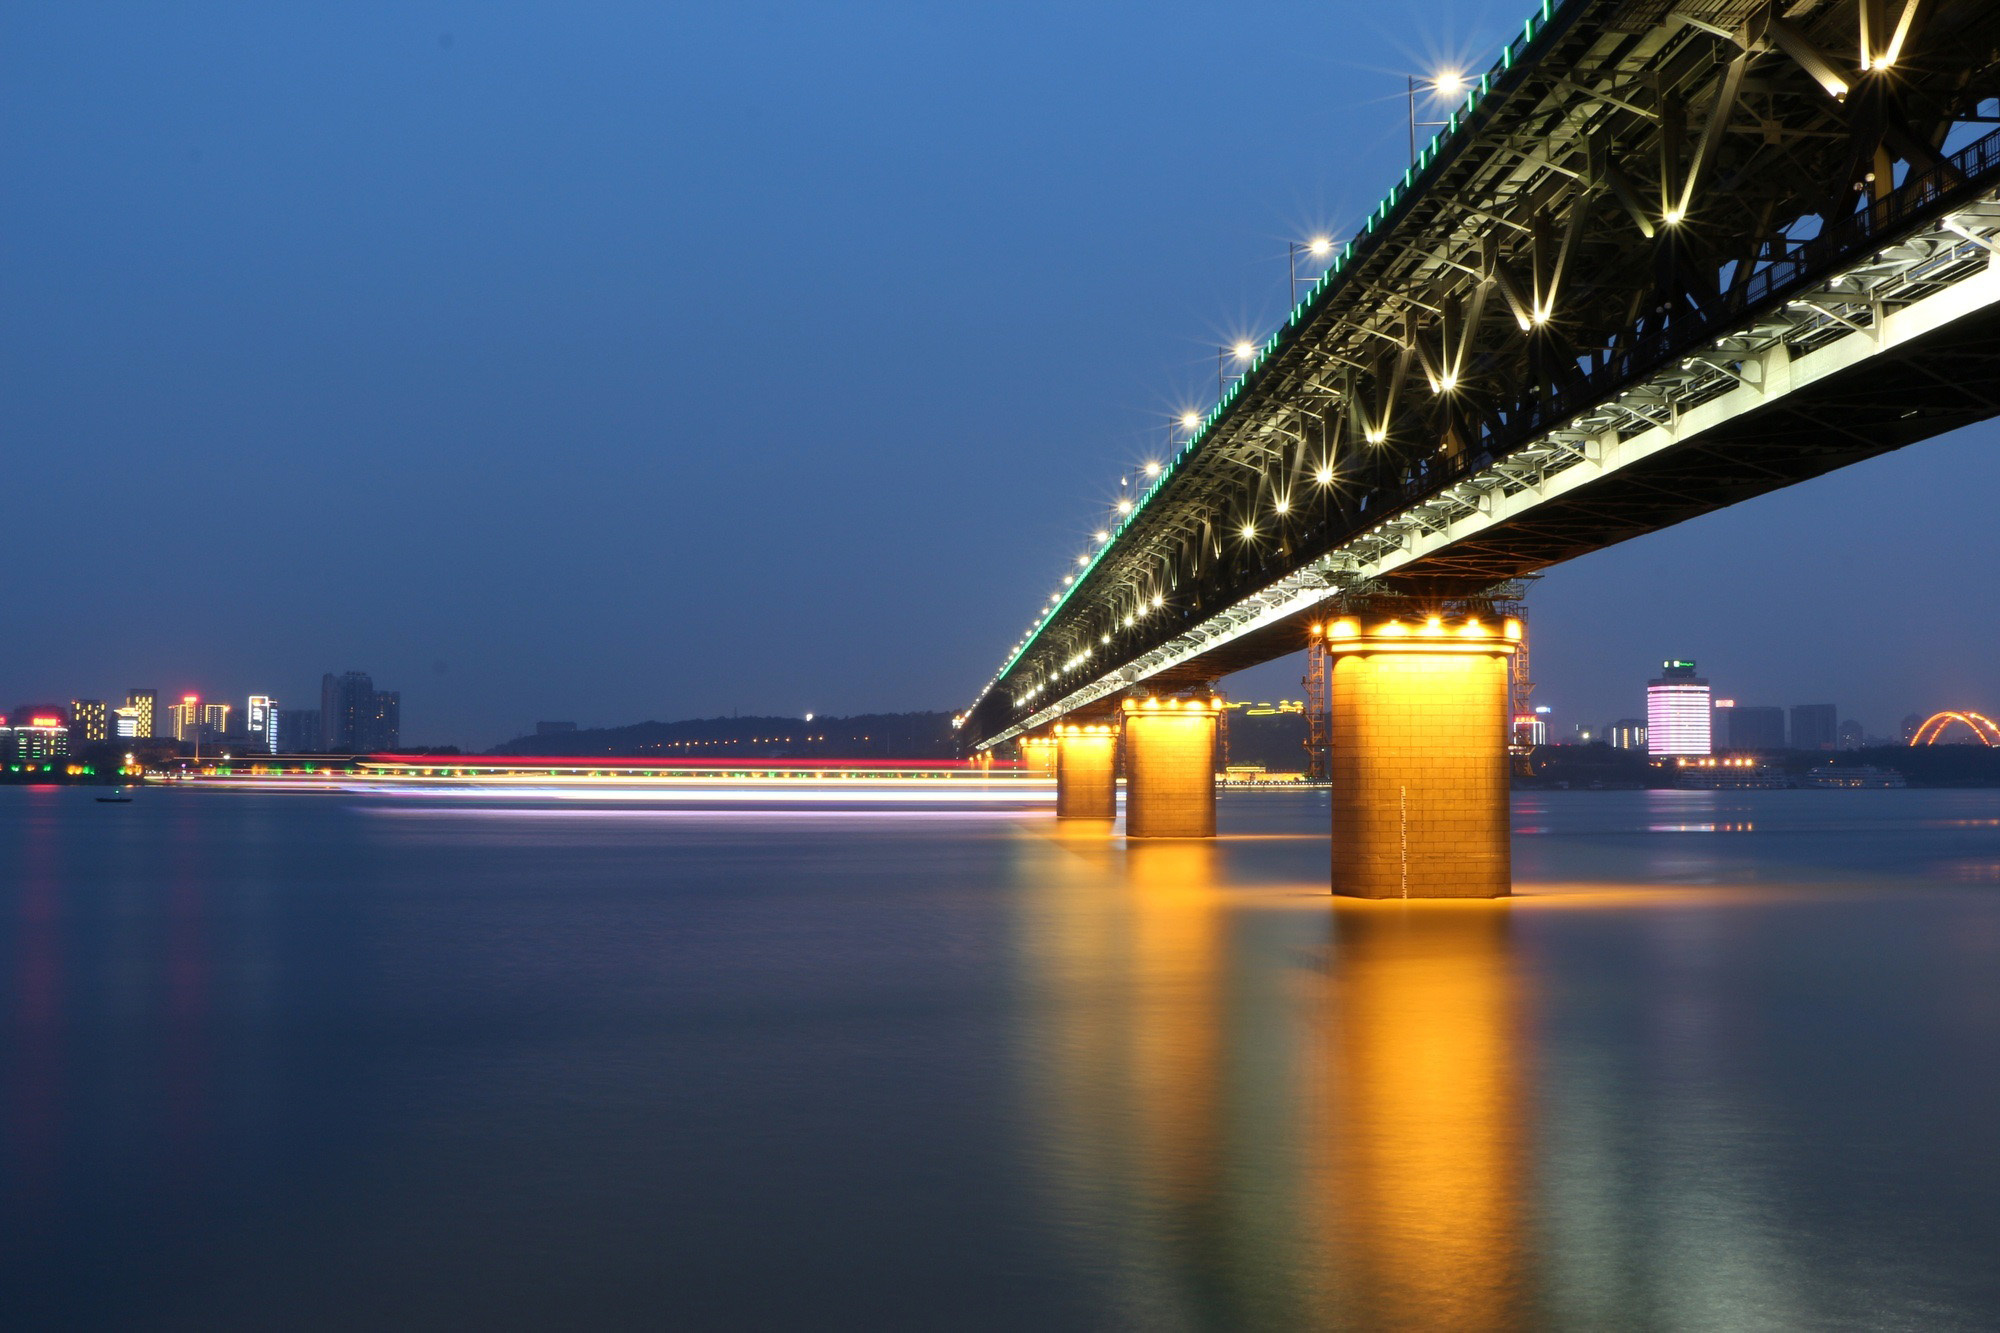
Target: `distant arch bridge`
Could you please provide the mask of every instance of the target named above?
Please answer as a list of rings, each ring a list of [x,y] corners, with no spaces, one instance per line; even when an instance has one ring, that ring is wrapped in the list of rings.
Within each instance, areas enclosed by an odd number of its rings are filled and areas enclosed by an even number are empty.
[[[1988,747],[2000,747],[2000,724],[1979,712],[1947,710],[1935,713],[1925,720],[1912,735],[1910,742],[1911,747],[1937,744],[1942,734],[1954,724],[1961,724],[1971,731],[1978,742]]]

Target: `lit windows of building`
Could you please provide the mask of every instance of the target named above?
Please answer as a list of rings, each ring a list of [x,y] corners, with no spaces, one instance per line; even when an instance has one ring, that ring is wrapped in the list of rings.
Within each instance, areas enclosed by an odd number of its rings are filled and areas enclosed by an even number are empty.
[[[1609,743],[1613,749],[1627,750],[1644,750],[1647,746],[1647,724],[1639,719],[1625,718],[1612,723],[1608,731]]]
[[[11,719],[8,739],[11,762],[18,765],[48,763],[68,754],[68,725],[59,708],[31,708],[17,711]]]
[[[202,706],[201,719],[204,738],[216,738],[226,735],[228,731],[228,716],[231,710],[231,705],[224,703],[211,703]]]
[[[110,711],[106,702],[101,700],[72,700],[70,707],[69,729],[72,753],[83,745],[103,742],[110,739]]]
[[[201,706],[198,696],[190,694],[183,697],[182,701],[167,708],[167,735],[179,742],[192,742],[198,738],[201,721]]]
[[[127,705],[113,711],[115,735],[119,740],[128,740],[149,738],[149,719],[142,724],[142,712],[138,707]]]
[[[133,688],[126,696],[126,707],[134,711],[136,731],[133,735],[137,738],[151,738],[162,734],[156,727],[165,721],[157,709],[157,690]]]
[[[1708,681],[1696,675],[1696,663],[1691,660],[1673,660],[1663,663],[1662,675],[1647,684],[1647,747],[1651,756],[1709,756],[1712,752],[1711,693]]]

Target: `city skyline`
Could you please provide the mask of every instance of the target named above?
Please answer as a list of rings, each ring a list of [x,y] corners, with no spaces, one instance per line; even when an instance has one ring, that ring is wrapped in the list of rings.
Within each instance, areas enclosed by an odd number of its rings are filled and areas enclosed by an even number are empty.
[[[43,704],[68,710],[79,701],[100,702],[113,711],[131,703],[134,689],[155,695],[163,718],[184,698],[195,697],[205,705],[227,699],[243,728],[253,730],[260,702],[280,713],[313,712],[316,727],[322,727],[326,689],[341,675],[369,678],[368,672],[322,673],[320,687],[310,693],[268,695],[256,688],[227,689],[134,687],[116,691],[71,691],[22,696],[0,706],[16,711]],[[1832,701],[1805,698],[1805,692],[1783,682],[1754,694],[1733,674],[1710,687],[1717,709],[1774,710],[1789,719],[1798,707],[1835,707],[1835,728],[1858,722],[1871,739],[1900,741],[1909,719],[1955,708],[1991,706],[1982,694],[1955,698],[1914,698],[1901,707],[1888,700],[1888,715],[1864,717],[1841,697]],[[1644,676],[1621,682],[1590,678],[1571,696],[1611,700],[1609,707],[1593,712],[1577,709],[1553,694],[1545,677],[1539,677],[1535,696],[1550,743],[1569,743],[1578,727],[1590,730],[1592,740],[1608,740],[1609,729],[1622,720],[1646,721],[1647,689]],[[1290,658],[1226,678],[1224,692],[1231,700],[1288,699],[1298,693],[1299,681],[1288,678],[1295,659]],[[646,717],[598,717],[586,708],[566,710],[584,719],[574,725],[588,729],[738,714],[811,718],[811,710],[795,714],[754,706],[721,713],[660,713]],[[422,746],[449,745],[484,749],[451,735],[427,735],[402,742]],[[533,734],[540,722],[525,718],[493,744]],[[1726,748],[1728,734],[1718,719],[1713,736],[1716,749]],[[883,710],[890,712],[947,711],[914,705]],[[393,693],[400,734],[400,689]],[[161,721],[159,735],[170,736],[170,719]],[[324,747],[341,749],[323,736]],[[1617,703],[1621,694],[1631,696],[1625,705]],[[1648,670],[1656,674],[1661,663],[1655,661]]]
[[[266,693],[231,694],[197,690],[163,692],[151,686],[133,686],[103,699],[85,691],[71,691],[65,699],[52,698],[19,704],[0,714],[0,724],[62,725],[75,745],[169,740],[185,744],[238,744],[253,752],[314,753],[381,752],[402,748],[400,691],[378,690],[368,672],[323,673],[315,707],[287,706],[283,698]]]

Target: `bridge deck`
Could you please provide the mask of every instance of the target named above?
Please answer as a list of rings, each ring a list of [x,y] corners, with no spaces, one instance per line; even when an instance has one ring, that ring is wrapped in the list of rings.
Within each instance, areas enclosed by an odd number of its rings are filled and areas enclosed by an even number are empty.
[[[1968,0],[1928,2],[1885,70],[1842,74],[1830,51],[1852,52],[1856,4],[1814,6],[1798,26],[1725,0],[1571,0],[1533,22],[1133,512],[1002,668],[964,720],[968,741],[986,745],[1144,682],[1163,687],[1194,683],[1298,648],[1315,607],[1343,591],[1380,586],[1423,595],[1459,595],[1980,419],[2000,410],[1989,275],[2000,140],[1976,137],[2000,88],[1982,56],[2000,34],[2000,8]]]

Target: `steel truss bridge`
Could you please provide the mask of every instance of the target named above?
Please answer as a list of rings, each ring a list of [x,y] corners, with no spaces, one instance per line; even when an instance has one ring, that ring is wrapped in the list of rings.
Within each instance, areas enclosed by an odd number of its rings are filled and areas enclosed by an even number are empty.
[[[1420,601],[1505,596],[1499,585],[1557,563],[2000,413],[2000,3],[1990,0],[1548,0],[1527,24],[1095,554],[1050,604],[960,721],[965,743],[983,749],[1071,714],[1108,712],[1129,689],[1180,690],[1299,649],[1328,605],[1373,594]]]

